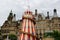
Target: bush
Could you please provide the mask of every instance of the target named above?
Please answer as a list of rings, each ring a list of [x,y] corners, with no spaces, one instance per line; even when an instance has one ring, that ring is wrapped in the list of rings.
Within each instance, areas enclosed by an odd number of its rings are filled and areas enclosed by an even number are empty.
[[[17,40],[17,36],[13,34],[10,34],[9,37],[10,40]]]
[[[44,37],[52,37],[56,40],[60,40],[60,32],[53,30],[53,32],[48,32],[44,33]]]

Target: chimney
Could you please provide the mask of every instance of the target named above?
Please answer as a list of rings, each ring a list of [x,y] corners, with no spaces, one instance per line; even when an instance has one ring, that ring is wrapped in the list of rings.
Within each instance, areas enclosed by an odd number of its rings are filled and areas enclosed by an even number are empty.
[[[49,12],[48,10],[46,19],[49,19]]]
[[[37,17],[37,9],[35,9],[35,14]]]
[[[48,10],[47,14],[48,20],[49,18],[49,12]]]
[[[53,11],[54,13],[53,17],[57,17],[57,10],[55,9]]]

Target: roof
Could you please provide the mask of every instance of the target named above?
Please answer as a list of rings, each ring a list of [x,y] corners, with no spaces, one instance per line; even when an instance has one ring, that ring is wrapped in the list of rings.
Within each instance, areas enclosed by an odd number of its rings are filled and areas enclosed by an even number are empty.
[[[0,25],[0,29],[1,31],[1,27]]]

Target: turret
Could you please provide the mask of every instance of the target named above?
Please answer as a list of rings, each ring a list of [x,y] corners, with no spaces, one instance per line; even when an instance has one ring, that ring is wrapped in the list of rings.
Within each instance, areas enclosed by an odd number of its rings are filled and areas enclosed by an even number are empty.
[[[16,14],[13,15],[13,20],[11,21],[16,21]]]
[[[57,14],[57,10],[55,9],[53,10],[54,14],[53,17],[58,17]]]
[[[12,9],[7,19],[8,21],[12,21],[13,17]]]

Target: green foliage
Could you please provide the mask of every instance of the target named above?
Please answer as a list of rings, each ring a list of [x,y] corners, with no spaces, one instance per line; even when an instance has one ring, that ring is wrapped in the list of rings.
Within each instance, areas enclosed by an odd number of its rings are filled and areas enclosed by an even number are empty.
[[[56,40],[60,40],[60,32],[53,30],[55,31],[51,32],[44,33],[44,37],[52,37]]]
[[[45,34],[44,32],[44,37],[53,37],[50,35],[53,35],[53,32],[46,32]]]
[[[60,40],[60,32],[56,31],[52,31],[54,32],[52,36],[53,36],[55,40]]]
[[[17,36],[13,34],[10,34],[9,37],[10,40],[17,40]]]

